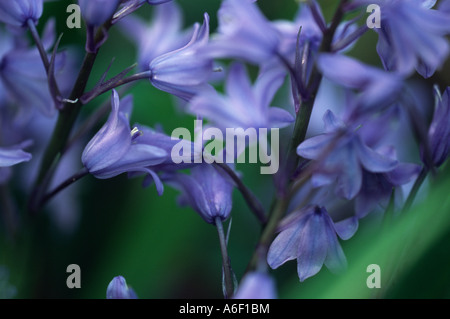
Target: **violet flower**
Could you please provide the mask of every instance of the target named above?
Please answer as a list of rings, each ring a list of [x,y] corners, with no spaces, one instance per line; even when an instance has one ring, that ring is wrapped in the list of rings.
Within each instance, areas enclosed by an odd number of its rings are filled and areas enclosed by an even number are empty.
[[[182,31],[183,20],[180,8],[175,2],[172,2],[155,7],[150,25],[138,17],[130,16],[123,20],[118,25],[123,32],[137,45],[138,57],[138,65],[141,70],[148,70],[151,61],[161,55],[174,50],[186,44],[189,40],[186,33]]]
[[[149,68],[151,72],[150,82],[157,88],[177,96],[185,100],[189,100],[200,91],[205,90],[212,90],[212,88],[207,82],[211,76],[213,71],[213,60],[200,54],[199,50],[207,44],[209,35],[209,16],[205,12],[203,25],[195,24],[194,28],[194,32],[189,43],[181,48],[162,55],[152,60]]]
[[[267,274],[259,271],[255,271],[247,274],[243,277],[239,286],[233,298],[234,299],[276,299],[277,297],[276,287],[274,279]]]
[[[82,15],[88,25],[97,27],[103,25],[106,21],[112,17],[117,8],[121,1],[122,0],[78,0]]]
[[[222,171],[209,164],[201,164],[191,169],[190,175],[182,173],[176,173],[167,177],[166,182],[182,192],[178,200],[181,205],[190,205],[208,224],[214,224],[217,217],[224,221],[230,216],[232,205],[232,193],[234,184],[230,178]]]
[[[107,288],[106,297],[108,299],[137,299],[137,296],[133,289],[128,286],[124,277],[120,276],[115,276],[109,284]]]
[[[189,111],[199,116],[206,118],[212,122],[218,127],[223,129],[228,128],[270,128],[274,127],[279,128],[285,127],[293,122],[294,118],[290,113],[283,109],[269,106],[275,94],[285,80],[285,71],[276,68],[268,69],[261,72],[253,86],[250,81],[244,65],[235,62],[230,68],[225,89],[227,95],[222,95],[216,92],[204,92],[195,97],[188,106]]]
[[[448,1],[442,1],[438,10],[431,10],[436,1],[413,0],[357,0],[353,2],[358,5],[376,4],[380,6],[381,16],[381,29],[375,29],[379,36],[377,50],[385,68],[390,71],[396,71],[404,75],[409,75],[416,69],[423,77],[427,78],[433,75],[437,69],[441,67],[449,53],[450,48],[447,40],[445,36],[450,34],[450,11],[445,9],[448,5]]]
[[[257,64],[261,64],[266,62],[276,55],[279,42],[279,34],[277,30],[264,16],[252,0],[224,0],[218,12],[219,24],[219,28],[218,32],[206,49],[208,54],[215,58],[236,58],[245,60]]]
[[[355,213],[358,218],[362,218],[379,208],[384,212],[389,204],[394,189],[406,184],[410,182],[417,177],[421,169],[419,165],[408,163],[399,163],[393,170],[382,173],[373,173],[363,169],[362,176],[362,183],[361,188],[355,199]],[[382,149],[378,150],[379,153],[394,160],[397,158],[395,151],[392,147],[387,147]]]
[[[396,168],[398,161],[377,152],[368,146],[363,139],[359,131],[360,127],[356,125],[346,125],[336,117],[331,111],[327,111],[324,116],[325,129],[325,133],[306,140],[297,147],[297,154],[307,159],[320,161],[321,163],[312,176],[313,185],[317,187],[330,184],[336,180],[337,182],[337,194],[347,199],[351,199],[355,197],[360,190],[362,185],[362,177],[363,169],[369,172],[376,173],[384,173],[392,171]]]
[[[118,93],[113,89],[112,98],[112,112],[107,121],[97,134],[93,137],[84,150],[82,156],[82,161],[84,165],[93,176],[100,179],[105,179],[113,177],[126,172],[139,172],[150,174],[155,181],[159,195],[164,191],[162,184],[155,172],[151,170],[151,166],[164,162],[170,155],[164,150],[158,147],[140,142],[138,138],[142,133],[139,130],[130,128],[128,116],[131,110],[131,100],[126,100],[120,106]]]
[[[318,68],[325,77],[344,87],[357,90],[360,93],[355,101],[354,111],[360,113],[364,111],[376,109],[380,110],[387,106],[391,105],[395,100],[402,87],[402,78],[397,74],[384,71],[371,66],[366,65],[352,58],[343,55],[326,53],[323,53],[318,56],[317,63]]]
[[[342,271],[347,265],[346,258],[338,240],[337,235],[343,239],[351,238],[357,228],[353,227],[348,227],[348,224],[352,225],[352,219],[346,220],[338,226],[332,220],[327,211],[324,207],[314,206],[307,206],[301,210],[287,216],[280,224],[278,231],[280,232],[271,245],[267,256],[267,260],[270,267],[275,269],[290,260],[297,259],[297,268],[300,281],[302,281],[317,274],[324,264],[330,271],[335,272]]]
[[[32,20],[36,24],[42,14],[43,10],[43,0],[16,0],[12,1],[4,0],[0,0],[0,22],[13,26],[25,26],[28,20]]]

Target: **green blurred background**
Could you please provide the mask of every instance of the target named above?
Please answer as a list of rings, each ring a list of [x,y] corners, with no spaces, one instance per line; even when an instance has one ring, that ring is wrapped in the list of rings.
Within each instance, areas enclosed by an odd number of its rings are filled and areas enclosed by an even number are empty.
[[[163,197],[157,195],[154,187],[142,189],[142,178],[131,179],[121,176],[108,180],[97,180],[89,176],[82,181],[78,199],[82,208],[79,226],[71,236],[57,229],[46,213],[33,219],[29,236],[15,243],[2,239],[0,263],[9,267],[11,274],[9,281],[16,286],[18,298],[104,298],[107,285],[114,276],[123,275],[140,298],[221,298],[221,259],[216,228],[205,223],[192,209],[179,207],[176,202],[177,192],[166,186]],[[363,221],[357,235],[347,242],[342,243],[349,262],[349,269],[344,274],[334,275],[324,268],[318,275],[302,283],[298,281],[295,262],[290,262],[273,272],[281,298],[363,298],[376,297],[399,298],[450,298],[449,276],[450,206],[448,193],[450,178],[437,183],[427,199],[400,222],[392,222],[376,230]],[[134,95],[134,111],[131,121],[151,126],[161,124],[167,134],[177,127],[186,127],[192,130],[193,118],[179,112],[173,98],[144,81],[128,91]],[[229,252],[233,268],[239,280],[242,276],[259,236],[260,230],[256,219],[248,209],[239,192],[235,189]],[[131,42],[113,28],[108,40],[100,52],[89,86],[93,86],[114,57],[110,76],[135,62],[136,51]],[[84,45],[84,29],[67,29],[65,22],[67,17],[66,6],[74,1],[47,2],[39,28],[49,16],[56,16],[58,33],[64,32],[61,47],[77,45],[81,56]],[[211,31],[216,29],[219,0],[177,0],[184,10],[185,26],[201,20],[203,12],[208,12],[211,18]],[[270,177],[258,175],[259,166],[241,165],[237,169],[243,172],[244,181],[268,208],[273,194],[273,185]],[[269,19],[293,19],[298,4],[292,0],[275,1],[259,0],[259,6]],[[375,49],[377,36],[374,32],[368,32],[350,53],[365,62],[380,65]],[[382,266],[382,290],[369,290],[366,285],[367,274],[365,267],[373,262]],[[66,266],[77,263],[81,268],[81,289],[68,289],[66,285]],[[110,95],[104,95],[86,106],[81,115],[84,119]],[[328,22],[338,1],[321,1]],[[137,14],[149,18],[152,8],[145,5]],[[442,175],[449,177],[448,167]]]

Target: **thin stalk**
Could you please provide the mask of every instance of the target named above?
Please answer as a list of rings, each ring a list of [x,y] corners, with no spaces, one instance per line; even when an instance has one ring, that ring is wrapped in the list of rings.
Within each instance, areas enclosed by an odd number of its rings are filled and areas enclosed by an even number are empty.
[[[117,81],[114,81],[103,86],[100,86],[100,88],[95,89],[94,88],[92,92],[89,92],[84,95],[88,97],[89,98],[85,98],[81,97],[81,100],[84,105],[99,96],[111,90],[126,84],[129,83],[144,79],[149,79],[151,75],[151,71],[146,71],[138,73],[137,73],[130,76]]]
[[[27,25],[30,31],[34,41],[38,50],[46,71],[47,74],[49,69],[50,64],[47,55],[46,51],[43,45],[38,32],[34,23],[31,19],[27,19]]]
[[[239,176],[237,176],[235,172],[227,165],[223,163],[213,163],[217,166],[224,170],[232,179],[235,183],[245,200],[247,204],[251,210],[262,224],[265,225],[267,222],[267,218],[265,214],[264,209],[260,202],[257,198],[251,191],[242,181]]]
[[[227,245],[223,227],[220,217],[215,217],[215,223],[218,232],[222,257],[222,265],[224,274],[225,298],[226,300],[232,297],[234,293],[234,289],[233,272],[232,272],[230,260],[228,256]]]
[[[419,174],[419,175],[414,183],[412,188],[409,194],[402,210],[402,212],[405,212],[409,210],[412,205],[421,186],[426,178],[428,174],[428,168],[427,170],[425,165]]]
[[[90,173],[89,172],[86,168],[84,168],[67,179],[58,186],[53,190],[42,198],[42,201],[40,202],[40,206],[43,206],[50,200],[60,192],[77,181],[86,176]]]

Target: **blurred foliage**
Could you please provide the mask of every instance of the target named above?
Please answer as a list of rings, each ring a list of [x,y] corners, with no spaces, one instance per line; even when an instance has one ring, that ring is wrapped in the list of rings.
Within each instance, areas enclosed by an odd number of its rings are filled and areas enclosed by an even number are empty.
[[[153,186],[143,190],[140,178],[128,180],[125,175],[109,180],[99,180],[89,177],[82,181],[78,199],[82,207],[80,224],[74,234],[65,234],[58,230],[46,213],[31,219],[24,226],[29,228],[28,235],[14,243],[4,239],[0,244],[1,257],[0,263],[9,267],[11,273],[10,282],[17,287],[19,298],[104,298],[109,281],[115,276],[122,275],[141,298],[221,298],[221,260],[216,228],[205,223],[191,208],[180,208],[176,202],[177,192],[167,187],[162,198],[157,195]],[[447,287],[450,279],[447,270],[450,260],[447,250],[450,239],[450,205],[448,193],[450,186],[449,169],[442,173],[446,178],[433,187],[428,198],[406,215],[395,218],[381,229],[372,229],[369,223],[363,221],[357,236],[342,244],[349,263],[349,269],[342,275],[332,275],[326,269],[303,283],[299,284],[294,261],[273,272],[277,279],[281,298],[291,298],[450,297],[450,291]],[[134,94],[134,111],[131,120],[151,126],[161,125],[168,135],[176,126],[192,129],[193,117],[181,114],[177,104],[168,94],[158,91],[145,81],[135,86],[126,94]],[[259,235],[259,225],[236,190],[234,194],[234,203],[229,251],[232,264],[238,278],[242,277]],[[113,29],[97,60],[89,87],[94,85],[111,61],[115,59],[110,71],[111,76],[135,62],[135,49],[126,36]],[[66,7],[71,1],[46,2],[43,22],[49,17],[56,17],[58,33],[64,33],[61,47],[77,46],[81,58],[84,45],[84,29],[66,29]],[[178,0],[184,10],[186,26],[202,19],[202,13],[206,11],[211,15],[211,30],[215,30],[217,23],[216,13],[220,5],[220,0]],[[273,194],[272,179],[258,174],[259,166],[239,165],[237,169],[243,172],[244,181],[268,207]],[[274,1],[259,0],[259,5],[269,19],[293,19],[298,4],[293,0]],[[366,63],[380,64],[375,50],[376,38],[375,32],[368,32],[350,53]],[[367,264],[378,263],[382,268],[382,290],[371,290],[366,287]],[[73,263],[81,266],[82,288],[70,290],[66,286],[66,266]],[[87,118],[91,112],[111,96],[106,94],[94,101],[83,110],[81,119]],[[337,1],[321,1],[326,18],[330,20]],[[138,11],[141,16],[148,17],[152,8],[147,6]]]

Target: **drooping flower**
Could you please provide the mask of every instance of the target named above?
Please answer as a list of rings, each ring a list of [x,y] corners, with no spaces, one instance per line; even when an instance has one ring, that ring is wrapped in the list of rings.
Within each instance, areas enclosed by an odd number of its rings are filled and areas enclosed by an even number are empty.
[[[95,26],[100,26],[113,16],[113,15],[121,1],[122,0],[78,0],[82,15],[88,25]]]
[[[212,41],[206,48],[208,54],[213,57],[218,58],[234,58],[243,59],[258,64],[265,63],[276,55],[279,42],[279,34],[277,30],[264,16],[260,11],[254,1],[248,0],[224,0],[218,12],[219,24],[219,32],[214,36]]]
[[[138,54],[138,65],[141,70],[148,70],[151,61],[157,57],[174,50],[184,45],[189,41],[188,34],[182,31],[182,24],[183,24],[181,11],[179,7],[175,2],[172,2],[155,7],[150,25],[138,17],[130,16],[120,22],[118,25],[122,31],[136,43]]]
[[[427,78],[433,75],[436,70],[443,64],[450,51],[450,47],[445,36],[450,34],[450,11],[444,10],[448,5],[448,1],[442,1],[438,10],[431,9],[437,1],[409,0],[357,0],[353,2],[358,5],[376,4],[380,6],[381,18],[381,29],[375,29],[379,36],[377,47],[377,51],[386,69],[390,71],[396,71],[404,75],[409,75],[416,69],[423,77]]]
[[[12,1],[2,0],[0,2],[0,22],[2,22],[12,26],[25,26],[28,20],[32,20],[36,24],[42,14],[43,10],[43,0],[16,0]]]
[[[166,151],[158,147],[144,143],[139,140],[139,136],[142,134],[139,130],[130,128],[128,116],[131,110],[131,100],[125,100],[120,106],[118,93],[113,89],[112,100],[112,112],[107,121],[97,134],[93,137],[84,150],[82,156],[82,161],[84,165],[93,176],[100,179],[105,179],[113,177],[126,172],[139,172],[150,174],[155,181],[159,195],[163,190],[163,186],[155,172],[151,170],[151,166],[159,164],[165,161],[169,155]]]
[[[308,206],[300,210],[287,216],[280,224],[278,231],[280,232],[271,245],[267,256],[267,260],[270,267],[275,269],[290,260],[297,259],[297,268],[300,281],[302,281],[317,274],[324,264],[330,271],[335,272],[343,270],[347,266],[346,258],[338,240],[337,235],[343,239],[348,239],[355,233],[356,229],[354,219],[350,219],[341,221],[339,226],[335,224],[324,207],[314,206]]]
[[[203,25],[200,28],[199,24],[194,24],[194,31],[190,42],[181,48],[159,56],[151,61],[149,68],[151,72],[150,82],[157,88],[177,96],[185,100],[189,100],[199,92],[203,90],[212,90],[212,88],[207,82],[213,74],[213,63],[212,59],[207,57],[200,52],[203,47],[207,44],[209,36],[209,16],[205,12]]]
[[[382,173],[375,173],[369,172],[363,169],[362,176],[362,184],[359,193],[356,195],[354,204],[355,206],[355,213],[358,218],[362,218],[379,208],[384,212],[388,206],[392,196],[394,189],[398,188],[410,182],[419,174],[421,167],[418,165],[410,163],[399,163],[393,170]],[[387,147],[382,149],[378,150],[379,153],[394,160],[397,158],[395,151],[392,147]]]
[[[277,299],[277,294],[274,279],[266,273],[257,271],[255,271],[247,274],[243,277],[235,295],[234,294],[233,299]]]
[[[167,177],[167,183],[178,189],[182,192],[178,202],[182,205],[190,205],[207,223],[214,224],[217,217],[224,221],[229,217],[232,206],[232,200],[233,182],[224,172],[217,169],[212,165],[203,163],[198,165],[191,169],[190,175],[179,172]]]
[[[391,105],[402,88],[402,78],[397,74],[366,65],[356,60],[346,56],[338,54],[323,53],[318,56],[317,65],[319,69],[325,77],[344,87],[357,90],[359,94],[357,98],[354,102],[354,112],[361,113],[368,110],[381,110],[385,107]]]
[[[373,173],[385,173],[393,170],[398,166],[398,161],[389,157],[385,156],[369,147],[363,139],[360,131],[365,127],[354,124],[355,125],[347,125],[337,118],[331,111],[327,111],[324,116],[325,129],[325,133],[306,140],[297,147],[297,154],[307,159],[319,161],[321,163],[316,169],[312,177],[313,185],[317,187],[330,184],[337,180],[337,194],[347,199],[353,199],[361,189],[363,170]]]
[[[438,167],[442,165],[448,157],[450,153],[450,87],[448,87],[439,99],[432,120],[428,133],[428,140],[431,153],[431,158],[435,166]],[[422,150],[422,152],[422,158],[424,155]]]
[[[275,94],[282,84],[285,77],[285,71],[276,68],[263,70],[254,84],[253,87],[243,64],[235,63],[230,68],[229,74],[226,83],[226,96],[215,92],[204,92],[195,97],[188,106],[189,111],[199,116],[206,118],[220,128],[256,128],[270,128],[274,127],[279,128],[285,127],[294,121],[293,117],[290,113],[283,109],[269,106]]]
[[[137,296],[133,289],[128,286],[124,277],[120,276],[115,276],[109,284],[107,288],[106,297],[108,299],[137,299]]]

